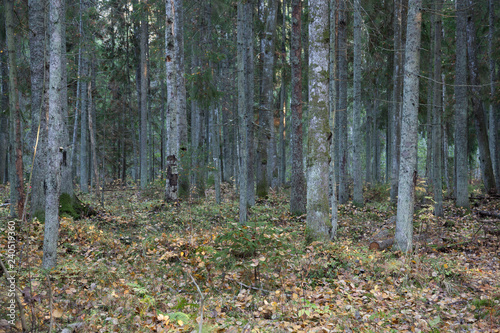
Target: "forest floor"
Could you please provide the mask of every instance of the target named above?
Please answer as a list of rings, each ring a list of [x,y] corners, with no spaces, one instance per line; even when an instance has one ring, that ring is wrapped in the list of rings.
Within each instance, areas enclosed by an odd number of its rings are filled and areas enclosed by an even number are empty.
[[[445,218],[435,218],[429,205],[418,205],[414,223],[415,236],[424,235],[410,256],[392,251],[369,251],[368,246],[374,234],[384,227],[394,228],[390,221],[395,212],[387,197],[387,189],[382,187],[365,192],[367,203],[363,209],[346,204],[339,207],[339,239],[334,242],[309,242],[305,234],[305,216],[294,217],[289,214],[286,193],[274,193],[252,207],[248,226],[239,226],[237,198],[227,187],[223,192],[224,203],[216,205],[212,189],[206,198],[171,206],[162,201],[162,188],[154,187],[143,192],[118,188],[105,192],[104,208],[92,195],[79,194],[80,198],[98,211],[97,215],[79,220],[62,217],[60,230],[57,268],[49,272],[41,270],[43,223],[35,221],[18,233],[18,257],[21,264],[16,272],[17,286],[20,291],[28,324],[35,331],[47,331],[51,322],[56,332],[198,332],[201,324],[203,332],[500,332],[500,239],[490,227],[499,226],[500,220],[479,215],[479,210],[499,213],[500,200],[484,196],[473,200],[474,208],[468,212],[455,208],[450,201],[445,204]],[[7,290],[2,276],[0,298],[0,332],[17,332],[20,326],[9,328],[7,321]],[[6,254],[6,229],[8,206],[0,208],[0,253]],[[7,199],[8,189],[2,186],[0,193],[1,202]]]

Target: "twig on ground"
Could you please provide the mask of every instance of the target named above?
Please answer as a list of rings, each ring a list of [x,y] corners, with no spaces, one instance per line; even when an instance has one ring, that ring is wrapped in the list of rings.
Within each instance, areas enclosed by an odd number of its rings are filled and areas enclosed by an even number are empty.
[[[23,331],[27,332],[28,330],[23,308],[21,301],[18,294],[16,290],[14,291],[15,295],[15,300],[17,305],[19,309],[20,315],[21,324],[23,329]],[[12,279],[11,275],[9,273],[6,268],[2,259],[0,257],[0,266],[2,269],[5,275],[8,285]]]
[[[199,329],[199,333],[202,333],[203,321],[203,314],[204,308],[203,310],[204,302],[204,297],[202,292],[192,275],[188,272],[189,275],[191,279],[195,285],[200,295],[200,312]]]

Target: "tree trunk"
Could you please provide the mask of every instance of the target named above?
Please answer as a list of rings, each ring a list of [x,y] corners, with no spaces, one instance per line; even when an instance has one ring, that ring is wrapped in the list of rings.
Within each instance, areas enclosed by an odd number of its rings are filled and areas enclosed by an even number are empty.
[[[494,43],[495,29],[495,16],[493,0],[489,0],[489,22],[488,45],[490,81],[490,103],[489,107],[490,141],[490,149],[493,153],[492,162],[494,169],[496,191],[500,194],[500,136],[498,130],[499,130],[500,112],[500,104],[496,98],[495,100],[495,93],[498,86],[496,82],[497,80],[497,74],[495,66],[494,50],[496,50]]]
[[[301,71],[302,67],[301,54],[301,18],[302,4],[300,0],[292,0],[292,20],[291,43],[290,59],[291,65],[291,83],[292,87],[291,106],[291,128],[292,132],[291,149],[291,156],[292,160],[291,167],[291,187],[290,210],[292,214],[301,215],[306,212],[306,182],[303,167],[303,152],[302,105],[302,78]]]
[[[402,0],[394,0],[394,57],[393,80],[393,96],[392,101],[393,103],[390,109],[391,115],[391,159],[391,187],[390,194],[391,202],[396,203],[398,190],[400,154],[401,119],[400,115],[401,106],[402,72],[403,62],[402,47]]]
[[[309,118],[308,141],[307,172],[307,224],[311,238],[326,238],[330,237],[329,222],[329,150],[329,138],[330,134],[328,100],[328,76],[323,73],[328,73],[329,60],[329,47],[327,38],[329,31],[329,11],[328,0],[310,0],[309,5],[309,98]]]
[[[416,162],[418,137],[419,76],[420,66],[420,50],[422,17],[421,10],[422,0],[409,0],[409,5],[407,23],[407,33],[405,59],[404,82],[401,147],[401,158],[399,174],[398,199],[395,238],[397,248],[404,252],[412,251],[413,231],[413,226],[412,221],[414,209],[415,189],[417,178]]]
[[[333,240],[337,236],[338,222],[338,209],[337,200],[336,177],[336,163],[335,159],[336,155],[336,142],[333,142],[335,137],[333,134],[335,132],[336,108],[335,110],[337,92],[336,75],[337,62],[336,51],[337,40],[336,35],[336,19],[337,9],[336,0],[330,0],[329,7],[329,24],[330,32],[329,36],[330,40],[329,57],[329,100],[330,136],[330,175],[329,175],[332,192],[330,203],[332,212],[330,236]]]
[[[338,115],[339,131],[339,180],[339,195],[338,193],[339,204],[346,204],[349,198],[348,175],[348,143],[347,100],[347,48],[346,44],[347,34],[347,16],[345,6],[345,0],[339,0],[339,12],[338,35],[339,89],[338,101],[339,106],[337,110]]]
[[[21,141],[21,119],[18,95],[18,83],[16,57],[16,52],[14,28],[14,18],[13,1],[5,0],[4,2],[5,22],[9,75],[9,100],[10,122],[10,161],[11,165],[9,168],[10,194],[10,200],[11,206],[10,215],[21,217],[24,210],[24,194],[23,165],[22,157],[23,157]]]
[[[57,246],[59,223],[59,198],[61,187],[61,169],[64,154],[62,129],[64,125],[63,105],[64,89],[62,75],[63,74],[62,49],[61,45],[65,45],[62,28],[65,17],[63,0],[50,0],[49,14],[50,58],[49,97],[48,138],[48,150],[46,191],[45,224],[43,248],[43,255],[42,268],[49,269],[56,267]]]
[[[87,105],[88,69],[88,47],[87,43],[88,39],[86,35],[86,29],[82,27],[81,30],[82,47],[81,54],[81,71],[80,94],[81,99],[80,103],[81,109],[80,136],[80,190],[84,193],[89,193],[88,184],[89,162],[88,153],[89,155],[88,146],[88,109]],[[88,8],[87,0],[80,0],[80,15],[87,12]],[[81,17],[80,24],[84,24]]]
[[[361,110],[362,106],[361,95],[361,82],[362,78],[361,59],[361,6],[359,2],[361,0],[354,0],[354,56],[353,71],[354,69],[353,88],[354,101],[353,106],[353,176],[354,174],[353,181],[354,185],[353,190],[353,204],[363,206],[363,182],[361,162],[361,149],[362,145],[361,126]]]
[[[434,36],[434,50],[433,48],[434,72],[433,102],[432,133],[433,183],[434,201],[434,214],[437,216],[443,216],[442,176],[442,146],[442,94],[443,84],[441,81],[441,51],[442,29],[441,13],[443,4],[441,0],[436,0],[434,7],[435,12],[433,16]]]
[[[9,144],[8,127],[8,114],[2,112],[0,115],[0,184],[6,184],[8,180],[8,173],[7,175],[8,167],[8,148]],[[0,85],[0,108],[3,110],[7,110],[9,106],[8,85],[7,52],[5,36],[6,35],[0,34],[0,74],[1,78]],[[0,14],[2,20],[4,14]]]
[[[467,40],[468,62],[472,96],[472,101],[474,120],[479,149],[480,161],[482,175],[483,181],[486,191],[491,193],[496,191],[495,186],[495,181],[491,159],[485,115],[483,103],[480,99],[481,94],[480,90],[480,81],[478,65],[479,65],[476,54],[477,50],[476,34],[476,30],[472,14],[475,2],[473,0],[469,0],[469,7],[471,8],[468,14],[467,21]]]
[[[185,69],[184,52],[184,10],[183,6],[184,0],[174,0],[174,6],[175,10],[174,15],[174,26],[175,42],[174,47],[176,71],[176,98],[178,132],[179,148],[178,156],[179,170],[179,182],[178,186],[179,196],[187,196],[189,192],[189,183],[188,168],[186,154],[188,150],[188,138],[187,119],[186,96]]]
[[[148,143],[147,136],[148,103],[148,59],[147,55],[148,51],[148,17],[147,0],[143,0],[142,15],[145,17],[141,20],[140,27],[140,183],[141,189],[145,189],[148,182],[148,170],[147,147]],[[173,87],[173,85],[169,85],[169,87]]]
[[[179,131],[178,117],[179,113],[177,107],[179,100],[177,94],[176,65],[177,57],[176,59],[175,12],[175,7],[174,0],[168,0],[166,3],[166,26],[165,30],[166,74],[167,96],[167,147],[166,151],[167,159],[167,169],[169,167],[177,172],[178,167],[179,145]],[[167,181],[165,191],[166,200],[173,201],[178,199],[178,184],[176,178],[174,182],[169,180],[167,170]],[[171,187],[175,185],[175,190]],[[173,166],[175,160],[175,169]]]
[[[261,42],[262,74],[261,83],[259,115],[259,123],[258,140],[259,138],[257,173],[257,196],[261,198],[267,197],[271,183],[272,173],[274,170],[274,162],[273,160],[275,153],[272,148],[273,147],[274,125],[273,91],[275,35],[277,16],[277,1],[273,0],[269,0],[266,10],[267,11],[264,33]]]
[[[239,176],[239,222],[243,225],[247,224],[248,206],[248,191],[247,191],[249,180],[249,149],[248,140],[249,142],[248,123],[253,119],[249,117],[253,114],[248,110],[246,80],[247,79],[246,70],[247,65],[246,58],[246,53],[250,51],[246,49],[245,40],[246,35],[245,30],[249,29],[248,25],[251,24],[245,12],[248,8],[247,4],[240,1],[237,6],[237,52],[238,86],[238,104],[239,136]]]
[[[244,39],[246,51],[245,54],[245,70],[246,108],[248,113],[247,126],[247,139],[248,165],[247,196],[247,203],[251,208],[255,203],[255,157],[256,153],[255,149],[254,124],[254,49],[253,42],[254,38],[253,27],[254,0],[247,0],[244,11],[245,19]]]
[[[31,183],[31,216],[40,218],[43,217],[45,206],[45,195],[44,186],[46,173],[47,125],[46,121],[47,117],[47,101],[46,90],[48,87],[48,76],[49,74],[46,68],[45,52],[46,46],[45,10],[46,0],[30,0],[28,4],[29,20],[30,69],[31,73],[31,116],[30,153],[33,158],[34,156]]]

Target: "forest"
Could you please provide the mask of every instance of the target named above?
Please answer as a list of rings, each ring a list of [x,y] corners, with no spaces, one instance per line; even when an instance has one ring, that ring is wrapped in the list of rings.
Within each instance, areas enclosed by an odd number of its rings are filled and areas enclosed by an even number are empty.
[[[1,0],[0,13],[0,332],[500,332],[500,2],[493,0]]]

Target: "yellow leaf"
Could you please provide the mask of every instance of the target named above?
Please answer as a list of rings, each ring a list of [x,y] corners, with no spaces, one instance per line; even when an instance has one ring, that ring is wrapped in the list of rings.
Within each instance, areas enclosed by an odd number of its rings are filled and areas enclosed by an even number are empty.
[[[55,308],[52,312],[52,316],[55,318],[61,318],[63,315],[63,311],[61,309],[57,308]]]
[[[183,326],[184,324],[182,320],[178,320],[177,322],[179,326]]]

